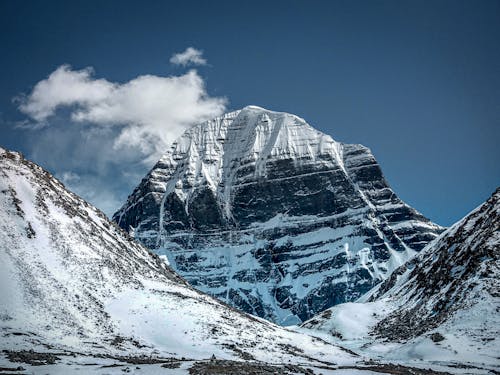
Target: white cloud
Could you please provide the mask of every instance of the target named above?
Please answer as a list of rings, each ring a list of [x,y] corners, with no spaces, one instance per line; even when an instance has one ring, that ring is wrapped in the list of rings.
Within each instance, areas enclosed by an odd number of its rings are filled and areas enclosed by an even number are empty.
[[[70,112],[72,123],[89,123],[101,126],[115,126],[121,130],[113,145],[114,148],[134,147],[144,154],[158,156],[172,140],[181,134],[187,127],[218,115],[224,111],[226,102],[224,98],[210,97],[206,92],[203,79],[193,70],[181,76],[162,77],[151,75],[143,75],[122,84],[109,82],[105,79],[95,79],[91,68],[76,71],[67,65],[63,65],[50,74],[48,78],[37,83],[29,95],[21,99],[19,109],[39,123],[47,121],[60,108],[66,107]]]
[[[78,71],[73,71],[69,65],[63,65],[54,71],[48,78],[37,83],[29,97],[21,98],[20,110],[39,122],[43,121],[50,116],[54,114],[55,110],[59,107],[77,104],[84,106],[90,106],[103,100],[110,96],[114,89],[114,84],[102,79],[92,79],[93,68],[88,68]]]
[[[184,52],[178,53],[173,55],[170,60],[172,64],[185,66],[190,65],[206,65],[207,61],[203,57],[203,51],[199,50],[192,47],[188,47]]]
[[[30,157],[57,175],[76,192],[109,214],[119,206],[152,165],[166,150],[169,144],[188,127],[219,115],[225,110],[226,98],[208,96],[204,81],[194,69],[182,75],[165,77],[144,74],[123,84],[95,78],[93,69],[74,70],[66,64],[58,68],[45,79],[37,83],[29,94],[19,98],[19,109],[29,117],[22,127],[34,129],[27,142],[31,145]]]

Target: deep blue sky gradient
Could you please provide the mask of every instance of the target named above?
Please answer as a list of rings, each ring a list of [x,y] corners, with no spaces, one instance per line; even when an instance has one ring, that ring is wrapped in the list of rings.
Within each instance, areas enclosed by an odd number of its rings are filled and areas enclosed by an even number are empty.
[[[310,124],[343,142],[364,144],[372,149],[391,185],[400,197],[439,224],[450,225],[483,201],[500,185],[500,1],[443,1],[199,1],[3,1],[0,5],[0,145],[31,155],[30,133],[13,127],[14,122],[24,120],[12,101],[13,97],[30,89],[64,62],[77,69],[93,66],[97,76],[122,83],[142,74],[171,75],[184,71],[167,63],[170,56],[190,46],[202,49],[209,66],[199,68],[210,94],[228,97],[230,110],[251,104],[296,114],[306,119]]]

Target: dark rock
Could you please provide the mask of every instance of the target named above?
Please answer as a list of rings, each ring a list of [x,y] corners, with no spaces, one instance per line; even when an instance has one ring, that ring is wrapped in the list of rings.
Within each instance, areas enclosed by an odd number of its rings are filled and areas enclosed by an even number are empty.
[[[438,343],[436,342],[440,342],[446,339],[445,338],[442,334],[438,333],[440,332],[435,332],[430,335],[430,337],[432,341]]]
[[[195,362],[189,370],[189,375],[273,375],[312,374],[311,370],[302,367],[297,365],[272,365],[256,362],[244,362],[225,360],[213,360],[209,361],[201,361]]]
[[[19,362],[29,364],[33,366],[38,366],[54,364],[61,359],[58,356],[52,353],[45,353],[35,352],[32,350],[26,351],[28,350],[13,351],[15,350],[3,350],[6,356],[10,362]]]

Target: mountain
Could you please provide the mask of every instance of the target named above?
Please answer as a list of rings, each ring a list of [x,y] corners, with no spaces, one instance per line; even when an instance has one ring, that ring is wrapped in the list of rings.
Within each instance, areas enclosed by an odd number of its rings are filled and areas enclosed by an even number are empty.
[[[276,373],[290,373],[296,364],[306,365],[351,363],[357,358],[355,354],[312,337],[292,332],[268,322],[242,313],[194,289],[172,271],[161,258],[134,242],[101,212],[68,190],[45,170],[16,153],[0,149],[0,347],[0,372],[17,369],[18,364],[27,362],[34,366],[29,373],[73,373],[63,366],[78,367],[81,373],[95,372],[91,366],[105,362],[108,368],[118,361],[145,365],[168,359],[176,365],[191,365],[203,368],[204,362],[191,362],[210,359],[213,354],[219,360],[257,360],[263,363],[279,364],[285,363],[291,370]],[[34,365],[52,363],[61,359],[58,369],[39,369]],[[215,361],[211,365],[231,364]],[[100,370],[109,374],[112,369]],[[193,370],[191,374],[204,373]]]
[[[297,116],[250,106],[188,129],[168,150],[137,187],[113,219],[136,239],[158,254],[166,256],[172,267],[195,287],[247,312],[284,325],[296,324],[331,306],[356,299],[376,285],[438,235],[442,230],[398,198],[389,186],[369,149],[361,145],[343,144],[318,131]]]
[[[417,256],[406,264],[395,270],[389,278],[371,291],[358,302],[339,305],[327,310],[303,324],[304,328],[320,331],[342,339],[335,342],[344,344],[353,349],[362,348],[368,354],[377,352],[386,359],[422,358],[461,363],[461,366],[484,369],[484,365],[500,368],[498,353],[500,332],[500,187],[487,201],[449,229],[429,245]],[[383,345],[391,349],[389,353],[380,349]]]

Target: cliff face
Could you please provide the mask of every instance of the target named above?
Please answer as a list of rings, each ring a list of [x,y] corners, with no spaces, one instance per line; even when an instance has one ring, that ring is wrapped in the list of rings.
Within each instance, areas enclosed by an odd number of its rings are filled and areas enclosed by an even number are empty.
[[[439,234],[442,230],[399,199],[389,186],[369,149],[361,145],[343,144],[316,130],[299,117],[251,106],[192,128],[177,140],[136,188],[125,204],[114,216],[115,221],[142,243],[159,254],[166,255],[172,267],[196,287],[248,312],[282,324],[293,324],[308,319],[316,313],[336,304],[357,299]]]

